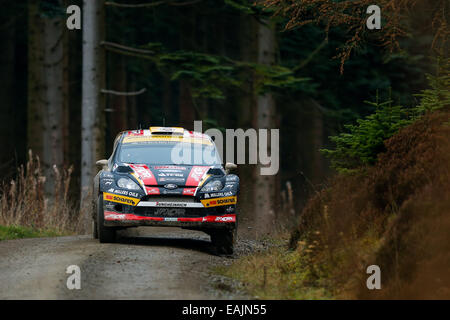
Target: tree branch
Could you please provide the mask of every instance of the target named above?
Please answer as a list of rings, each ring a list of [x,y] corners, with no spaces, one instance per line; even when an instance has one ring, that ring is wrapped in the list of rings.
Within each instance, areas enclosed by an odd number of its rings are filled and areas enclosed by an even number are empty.
[[[127,4],[112,2],[105,2],[105,5],[113,6],[117,7],[130,8],[141,8],[157,6],[163,4],[167,3],[167,1],[158,1],[156,2],[151,3],[133,4]]]
[[[101,93],[108,94],[110,94],[120,96],[136,96],[144,93],[148,89],[144,88],[138,91],[132,92],[120,92],[112,90],[101,89]]]
[[[139,49],[111,42],[106,41],[102,41],[100,44],[100,45],[112,47],[128,51],[145,54],[154,54],[154,51],[149,50]]]
[[[123,55],[135,57],[149,60],[154,61],[154,57],[147,55],[139,54],[128,51],[124,51],[124,50],[107,47],[105,49],[112,52]]]
[[[114,2],[108,1],[110,2],[105,2],[105,6],[106,5],[125,8],[145,8],[152,7],[164,4],[175,6],[180,6],[191,5],[199,2],[204,0],[195,0],[183,2],[177,2],[173,1],[163,0],[164,1],[159,1],[151,3],[133,4],[127,4]]]

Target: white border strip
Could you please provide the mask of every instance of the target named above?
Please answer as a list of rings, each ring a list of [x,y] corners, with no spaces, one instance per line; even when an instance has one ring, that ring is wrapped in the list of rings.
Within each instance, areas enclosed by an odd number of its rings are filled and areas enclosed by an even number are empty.
[[[142,201],[140,202],[139,202],[137,206],[146,207],[155,207],[176,208],[204,208],[203,204],[201,203],[181,202],[164,202],[166,201],[160,202]]]

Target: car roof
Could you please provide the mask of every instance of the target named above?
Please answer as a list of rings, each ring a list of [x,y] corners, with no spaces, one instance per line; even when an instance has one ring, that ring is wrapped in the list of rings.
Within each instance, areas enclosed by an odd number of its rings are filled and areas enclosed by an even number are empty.
[[[151,127],[148,129],[130,130],[122,132],[120,135],[123,136],[122,143],[156,142],[158,141],[175,142],[191,143],[200,144],[213,145],[212,139],[207,135],[200,132],[190,131],[180,127]]]

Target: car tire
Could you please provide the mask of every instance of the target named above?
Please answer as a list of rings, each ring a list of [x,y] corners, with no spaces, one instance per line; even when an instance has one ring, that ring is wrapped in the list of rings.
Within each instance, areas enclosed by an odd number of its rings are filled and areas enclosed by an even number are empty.
[[[93,239],[98,239],[98,229],[97,222],[94,220],[92,220],[92,231]]]
[[[231,230],[216,230],[210,233],[211,237],[211,241],[214,247],[215,247],[218,254],[224,254],[229,255],[233,254],[234,250],[234,245],[236,241],[237,229],[233,229]]]
[[[97,203],[97,232],[98,238],[100,243],[114,243],[116,238],[116,230],[113,228],[104,226],[104,217],[103,200],[103,196],[99,195]]]

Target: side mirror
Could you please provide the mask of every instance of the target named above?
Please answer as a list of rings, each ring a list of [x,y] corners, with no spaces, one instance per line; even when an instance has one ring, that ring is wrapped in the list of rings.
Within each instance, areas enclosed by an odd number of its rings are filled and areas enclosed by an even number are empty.
[[[227,172],[228,174],[228,172],[236,169],[237,167],[237,165],[233,163],[227,162],[225,165],[225,169]]]
[[[108,160],[104,159],[100,160],[99,159],[96,163],[96,165],[103,168],[107,166],[108,164]]]

